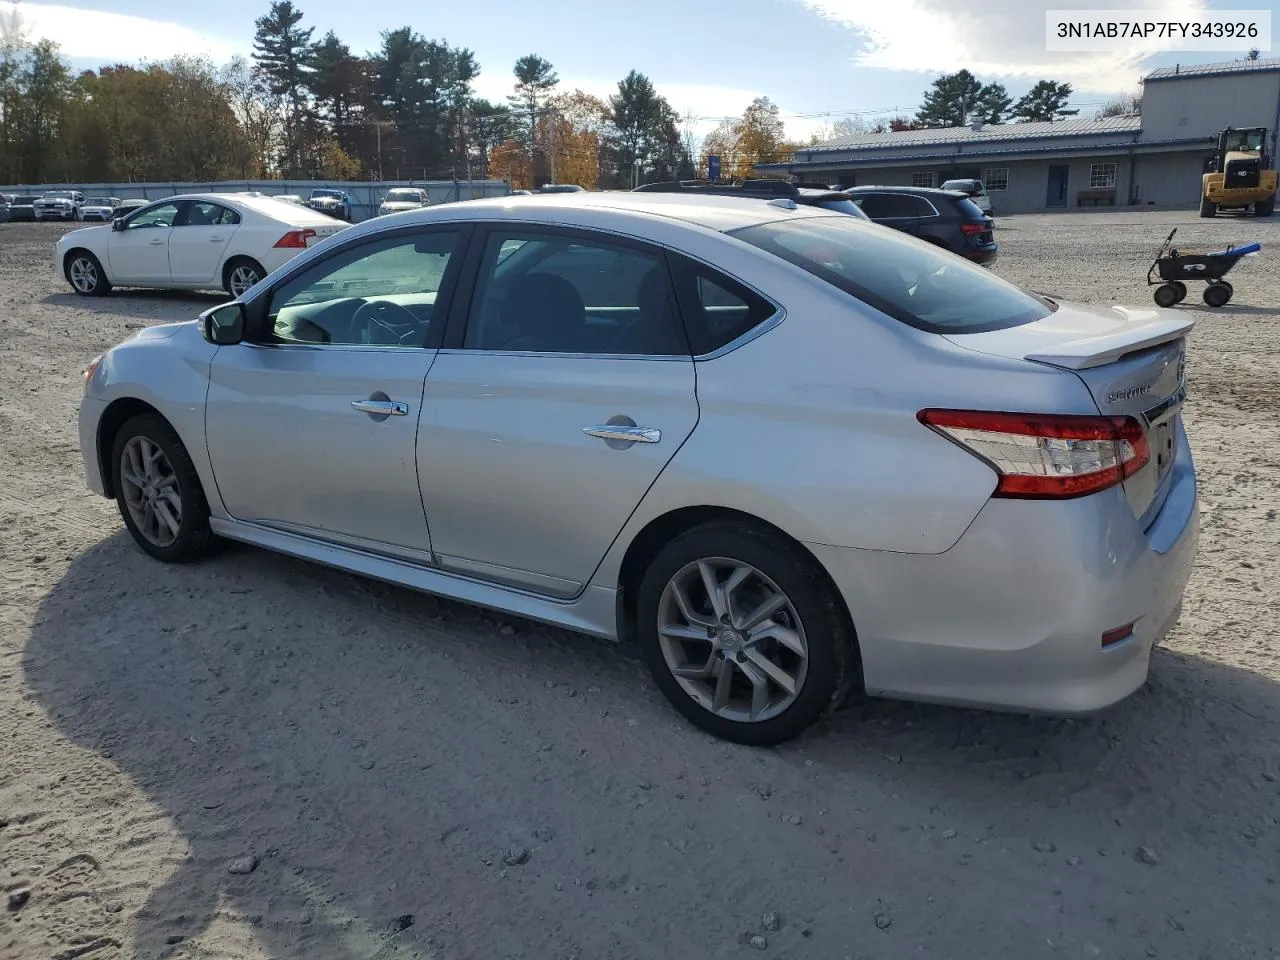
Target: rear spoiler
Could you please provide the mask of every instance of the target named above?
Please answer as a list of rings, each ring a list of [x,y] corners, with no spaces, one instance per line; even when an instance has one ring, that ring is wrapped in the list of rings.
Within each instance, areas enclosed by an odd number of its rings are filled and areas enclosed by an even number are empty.
[[[1074,370],[1080,370],[1112,363],[1124,356],[1184,337],[1194,326],[1195,320],[1169,312],[1113,306],[1113,309],[1134,320],[1133,324],[1108,333],[1058,343],[1048,349],[1026,354],[1025,359]],[[1142,315],[1147,315],[1150,319],[1138,319]]]

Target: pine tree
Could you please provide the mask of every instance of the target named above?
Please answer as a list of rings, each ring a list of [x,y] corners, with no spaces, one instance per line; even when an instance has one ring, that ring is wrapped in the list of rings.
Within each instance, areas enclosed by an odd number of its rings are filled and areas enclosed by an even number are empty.
[[[538,115],[543,105],[559,82],[559,78],[550,62],[535,54],[530,54],[517,59],[513,71],[516,81],[514,94],[508,98],[513,111],[519,116],[531,161],[535,150],[534,140],[538,126]]]
[[[1014,116],[1021,122],[1049,122],[1078,114],[1078,109],[1065,109],[1072,93],[1072,86],[1068,83],[1057,83],[1046,79],[1036,83],[1034,87],[1013,106]]]
[[[286,128],[286,173],[294,176],[303,174],[302,157],[309,107],[306,93],[311,79],[311,39],[314,29],[299,27],[304,15],[290,0],[274,0],[268,13],[256,20],[253,58],[267,79],[272,92],[285,98],[289,112]]]
[[[978,79],[969,70],[962,70],[954,74],[944,75],[935,80],[931,89],[925,92],[924,99],[915,118],[921,127],[939,128],[964,126],[974,112],[984,88]]]
[[[975,117],[988,124],[1000,124],[1004,122],[1013,103],[1013,98],[1009,96],[1005,87],[998,83],[992,83],[983,87],[978,96],[974,112]]]

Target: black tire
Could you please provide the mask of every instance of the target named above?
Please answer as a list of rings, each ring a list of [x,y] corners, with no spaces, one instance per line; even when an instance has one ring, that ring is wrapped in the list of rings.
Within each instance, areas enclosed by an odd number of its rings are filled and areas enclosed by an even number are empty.
[[[111,292],[112,286],[99,260],[87,250],[76,249],[69,252],[64,260],[64,275],[76,293],[82,296],[105,296]]]
[[[234,298],[238,298],[248,287],[243,288],[239,292],[235,289],[238,271],[251,271],[256,277],[254,283],[260,282],[266,275],[265,269],[255,261],[246,257],[236,257],[226,263],[223,272],[223,289]]]
[[[1217,204],[1209,201],[1206,196],[1201,198],[1199,210],[1199,216],[1203,218],[1211,218],[1215,217],[1218,211]]]
[[[1185,284],[1170,282],[1161,285],[1155,290],[1154,300],[1157,305],[1163,308],[1168,308],[1174,306],[1184,298],[1186,294]]]
[[[1274,194],[1266,200],[1257,202],[1254,207],[1255,216],[1262,217],[1268,217],[1273,216],[1276,197]]]
[[[1182,302],[1186,298],[1188,291],[1186,284],[1180,281],[1172,281],[1169,283],[1177,289],[1177,302]]]
[[[216,542],[209,523],[209,510],[196,469],[182,442],[167,421],[154,413],[131,417],[120,429],[112,441],[110,466],[112,485],[122,518],[136,543],[152,557],[163,562],[180,563],[201,559],[211,552]],[[133,438],[144,438],[162,451],[176,479],[177,493],[181,506],[181,515],[176,536],[172,543],[159,545],[140,529],[129,507],[122,478],[122,461],[126,447]]]
[[[855,635],[844,607],[831,582],[809,554],[785,538],[761,527],[738,521],[722,521],[699,526],[675,538],[660,551],[643,575],[637,597],[637,625],[640,650],[659,688],[677,710],[693,724],[719,738],[744,745],[769,746],[794,738],[839,705],[861,672]],[[793,701],[780,712],[763,720],[738,720],[720,716],[698,703],[678,682],[664,656],[658,633],[658,616],[669,581],[693,562],[718,557],[750,565],[769,579],[786,595],[801,624],[809,657],[804,680]]]
[[[1210,307],[1217,308],[1226,304],[1230,299],[1233,293],[1233,289],[1230,284],[1224,281],[1216,281],[1207,285],[1203,294],[1203,300]]]

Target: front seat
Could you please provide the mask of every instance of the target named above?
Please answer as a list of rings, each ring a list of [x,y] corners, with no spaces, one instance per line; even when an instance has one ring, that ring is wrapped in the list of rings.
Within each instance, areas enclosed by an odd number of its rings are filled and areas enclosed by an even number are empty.
[[[663,269],[655,266],[646,273],[638,286],[637,295],[637,317],[617,337],[612,348],[614,352],[625,355],[648,355],[671,356],[689,353],[682,329],[673,307],[668,284]]]
[[[502,350],[548,352],[583,352],[586,348],[584,341],[586,314],[585,304],[576,287],[564,278],[549,273],[532,273],[515,278],[508,286],[502,310],[503,322],[502,342],[494,348]]]

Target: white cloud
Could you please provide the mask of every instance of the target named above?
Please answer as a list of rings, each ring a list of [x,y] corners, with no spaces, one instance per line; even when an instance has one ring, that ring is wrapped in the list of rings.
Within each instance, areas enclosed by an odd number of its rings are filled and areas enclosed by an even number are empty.
[[[1162,50],[1154,40],[1139,53],[1048,53],[1045,49],[1045,14],[1047,10],[1101,6],[1098,2],[1076,3],[1065,0],[988,0],[962,8],[953,0],[896,0],[892,4],[861,0],[797,0],[806,7],[833,23],[853,29],[863,37],[864,49],[852,57],[859,66],[905,71],[952,72],[966,68],[983,79],[998,78],[1017,80],[1055,79],[1070,82],[1076,89],[1097,92],[1123,92],[1133,89],[1142,75],[1142,58]],[[1131,9],[1145,20],[1186,19],[1207,8],[1204,0],[1105,0],[1106,9]]]
[[[179,24],[122,14],[43,3],[16,3],[9,0],[0,0],[0,15],[18,14],[27,37],[32,40],[48,39],[57,43],[63,56],[74,59],[135,60],[146,54],[146,59],[161,60],[177,55],[206,55],[220,63],[239,53],[247,53],[243,46],[207,35]]]

